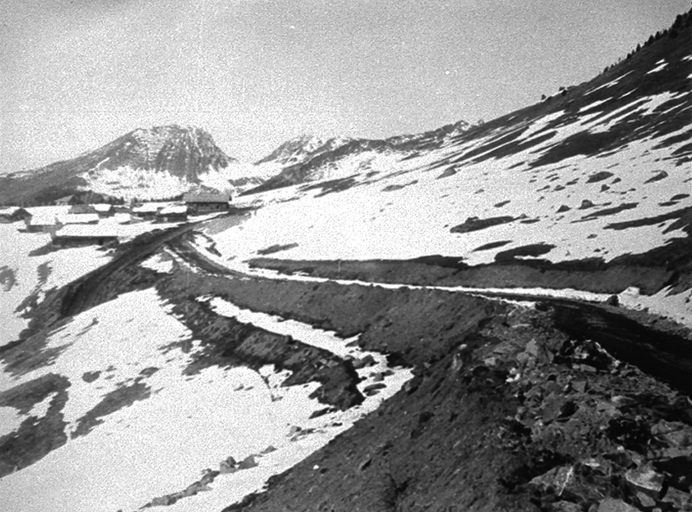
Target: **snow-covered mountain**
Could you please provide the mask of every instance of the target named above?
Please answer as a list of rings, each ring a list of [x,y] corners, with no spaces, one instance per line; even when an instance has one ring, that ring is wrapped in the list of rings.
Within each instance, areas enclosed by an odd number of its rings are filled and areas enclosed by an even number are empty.
[[[348,143],[353,139],[339,137],[326,139],[311,135],[302,135],[291,139],[287,140],[278,147],[271,153],[258,161],[257,164],[274,163],[284,166],[288,166],[305,162],[319,154],[331,151]]]
[[[238,162],[224,153],[215,143],[211,135],[203,129],[172,125],[135,130],[94,151],[86,153],[70,160],[55,163],[39,169],[13,174],[0,178],[0,204],[47,204],[66,197],[112,199],[164,199],[179,195],[193,187],[229,188],[228,180],[235,175],[231,167]]]
[[[287,141],[269,155],[259,161],[258,165],[272,164],[279,169],[252,192],[259,192],[287,186],[327,179],[339,179],[356,173],[381,172],[391,169],[394,161],[411,156],[418,151],[431,149],[440,145],[445,141],[466,131],[472,126],[464,120],[431,131],[410,135],[400,135],[384,139],[340,138],[323,139],[312,136],[303,136]]]

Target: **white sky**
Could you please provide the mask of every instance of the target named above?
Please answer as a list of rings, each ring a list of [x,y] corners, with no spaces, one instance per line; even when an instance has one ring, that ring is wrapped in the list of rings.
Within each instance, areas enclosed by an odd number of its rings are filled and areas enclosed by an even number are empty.
[[[406,0],[273,0],[158,0],[0,0],[0,174],[48,164],[95,148],[135,128],[176,122],[206,127],[226,152],[242,159],[258,159],[286,139],[304,133],[377,137],[434,128],[460,119],[489,119],[538,100],[541,94],[590,78],[658,29],[670,26],[676,14],[689,8],[689,0],[584,0],[576,3],[564,0],[441,0],[426,2]]]

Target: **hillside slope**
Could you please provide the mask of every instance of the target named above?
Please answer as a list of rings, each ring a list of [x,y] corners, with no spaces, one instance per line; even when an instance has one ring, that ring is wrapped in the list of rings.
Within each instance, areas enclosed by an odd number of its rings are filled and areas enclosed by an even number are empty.
[[[692,40],[688,26],[675,37],[662,37],[591,81],[574,86],[542,102],[465,131],[434,146],[412,140],[405,155],[390,153],[384,166],[352,167],[343,156],[328,179],[248,195],[248,199],[266,204],[242,225],[214,236],[222,253],[233,256],[233,264],[243,269],[250,265],[336,277],[423,283],[442,278],[441,284],[496,286],[537,286],[582,288],[605,293],[619,293],[634,285],[649,295],[661,292],[661,303],[683,309],[689,304],[690,266],[688,257],[692,184]],[[288,170],[261,186],[262,190],[291,174]],[[482,266],[491,266],[479,276]],[[606,269],[612,276],[603,280]],[[336,151],[348,151],[349,144]]]

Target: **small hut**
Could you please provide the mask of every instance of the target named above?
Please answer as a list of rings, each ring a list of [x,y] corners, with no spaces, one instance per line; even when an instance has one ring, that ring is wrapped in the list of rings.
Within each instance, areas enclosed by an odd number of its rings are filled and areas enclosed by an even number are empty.
[[[118,236],[112,228],[101,226],[96,226],[85,224],[71,224],[63,227],[52,234],[52,244],[59,247],[76,247],[92,245],[97,245],[102,246],[108,244],[116,244],[118,241]]]
[[[183,222],[187,221],[188,215],[188,209],[187,205],[170,205],[163,208],[158,212],[157,216],[160,221],[165,222]]]
[[[225,193],[205,193],[197,192],[185,194],[184,199],[190,213],[195,214],[201,214],[217,212],[228,211],[230,207],[230,195]]]
[[[34,233],[54,233],[61,225],[57,217],[54,212],[43,212],[39,214],[33,214],[26,218],[24,220],[27,232]]]
[[[77,214],[67,213],[69,214],[62,215],[58,217],[59,222],[64,225],[75,224],[97,224],[99,221],[99,217],[97,213],[83,213]]]
[[[23,208],[19,207],[9,207],[0,209],[0,223],[11,223],[28,219],[32,216],[28,211]]]
[[[132,214],[137,217],[141,218],[145,220],[151,220],[155,219],[159,210],[163,206],[152,203],[146,203],[141,205],[132,207]]]
[[[93,207],[98,216],[102,218],[114,216],[115,210],[112,204],[102,203],[98,204],[94,204]]]

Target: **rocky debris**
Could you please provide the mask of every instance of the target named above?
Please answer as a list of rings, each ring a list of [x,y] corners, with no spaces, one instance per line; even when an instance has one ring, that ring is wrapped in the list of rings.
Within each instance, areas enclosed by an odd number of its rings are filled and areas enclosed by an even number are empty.
[[[239,470],[249,469],[258,466],[258,462],[257,461],[255,455],[250,455],[238,463],[237,468]]]
[[[296,425],[290,427],[288,435],[290,441],[295,441],[314,432],[316,430],[312,428],[305,429]]]
[[[385,384],[381,382],[377,382],[367,386],[363,389],[363,393],[367,396],[373,396],[379,393],[379,390],[386,388],[386,384]]]
[[[238,468],[237,469],[238,462],[231,456],[230,456],[219,463],[219,474],[226,474],[235,472]]]
[[[82,380],[83,380],[88,383],[90,383],[98,379],[100,375],[101,371],[87,371],[89,372],[85,372],[82,376]]]
[[[340,358],[328,351],[301,342],[290,337],[273,333],[250,324],[244,324],[233,318],[217,314],[209,304],[198,302],[202,284],[196,282],[200,277],[190,272],[188,282],[179,282],[180,272],[159,282],[157,288],[160,294],[173,303],[173,312],[203,343],[203,349],[195,354],[194,359],[187,371],[194,372],[213,364],[241,363],[252,368],[258,368],[266,364],[274,364],[278,370],[286,369],[291,371],[291,376],[282,384],[287,386],[316,381],[321,385],[310,395],[321,402],[344,410],[361,403],[364,399],[357,387],[359,377],[351,361]]]
[[[361,358],[357,358],[352,360],[353,366],[356,370],[375,365],[376,362],[373,356],[368,354]]]
[[[148,508],[160,506],[167,506],[172,505],[181,499],[195,495],[201,492],[210,490],[209,484],[211,484],[220,473],[217,471],[213,471],[209,469],[205,469],[202,473],[201,479],[188,486],[185,490],[154,498],[141,508]]]
[[[527,452],[537,468],[548,464],[549,468],[528,480],[525,485],[533,491],[535,499],[550,510],[570,510],[565,502],[574,503],[586,511],[597,505],[599,511],[632,511],[657,507],[662,511],[682,511],[691,497],[689,476],[692,472],[692,459],[681,455],[689,445],[692,432],[692,409],[686,399],[638,370],[615,359],[597,343],[591,340],[566,339],[561,341],[537,337],[531,339],[514,357],[513,377],[508,381],[520,403],[516,414],[509,423],[511,430],[524,440],[518,442]],[[664,499],[670,489],[674,489],[666,503]]]
[[[600,503],[598,507],[597,512],[638,512],[638,509],[621,500],[617,499],[607,498]]]
[[[518,219],[511,216],[499,216],[482,219],[478,217],[475,216],[469,217],[461,224],[455,226],[450,229],[450,232],[455,233],[459,233],[461,234],[476,231],[511,222]]]

